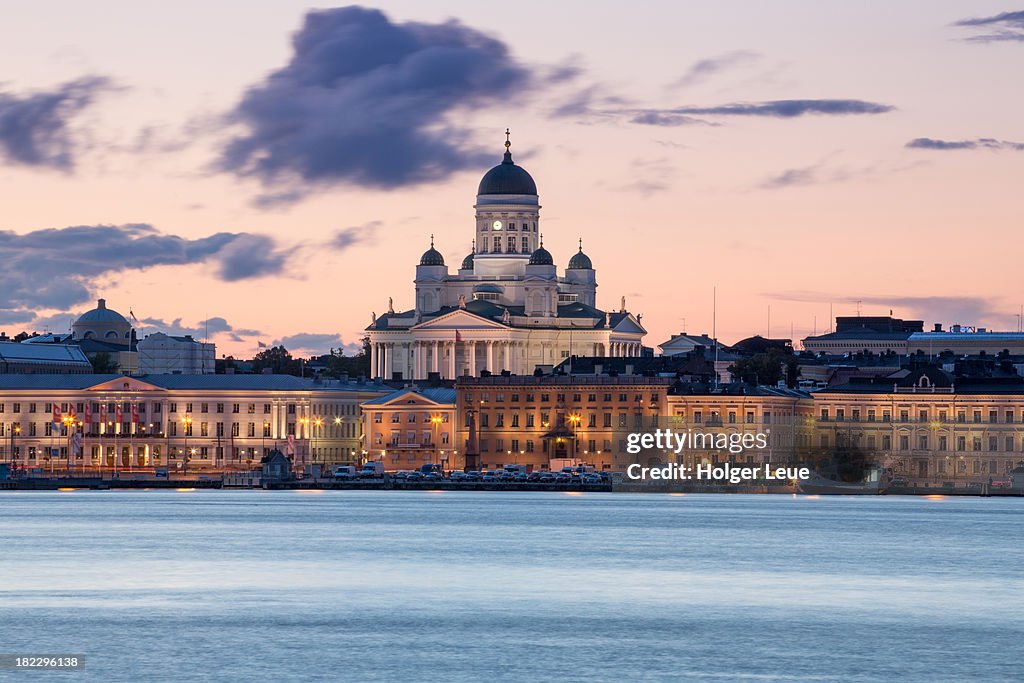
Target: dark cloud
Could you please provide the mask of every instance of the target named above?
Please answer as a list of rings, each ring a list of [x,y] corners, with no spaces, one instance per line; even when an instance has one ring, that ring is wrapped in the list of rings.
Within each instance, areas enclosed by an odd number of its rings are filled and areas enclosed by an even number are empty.
[[[346,344],[340,334],[316,333],[297,333],[274,341],[272,345],[282,345],[291,352],[299,352],[310,355],[326,354],[332,349],[343,349],[347,355],[353,355],[361,349],[361,345],[357,343]]]
[[[293,201],[313,186],[341,182],[376,188],[391,188],[444,180],[454,172],[487,164],[497,154],[485,153],[471,143],[469,133],[453,116],[474,107],[519,100],[544,83],[545,76],[515,62],[504,43],[453,20],[438,24],[414,22],[394,23],[380,11],[355,6],[309,12],[292,42],[293,52],[288,64],[248,90],[228,118],[246,129],[227,143],[217,163],[220,170],[260,179],[280,201]],[[572,77],[571,69],[551,73],[551,80]]]
[[[244,233],[217,233],[207,237],[192,239],[163,233],[147,223],[120,225],[98,225],[43,229],[24,234],[0,230],[0,311],[47,308],[66,309],[92,299],[90,283],[102,276],[157,266],[182,265],[211,262],[217,265],[216,274],[227,281],[281,272],[288,253],[277,250],[269,237]]]
[[[12,164],[41,167],[70,171],[74,165],[77,148],[70,126],[73,117],[92,103],[102,91],[112,89],[111,82],[103,77],[91,76],[66,83],[51,91],[41,91],[19,95],[0,91],[0,155]]]
[[[669,127],[698,124],[709,125],[718,125],[699,118],[670,112],[648,110],[635,113],[629,121],[636,124]]]
[[[967,38],[966,40],[977,42],[1024,42],[1024,11],[1012,11],[986,17],[964,19],[955,23],[955,26],[981,30],[981,32]]]
[[[343,250],[362,242],[371,241],[382,224],[379,220],[370,222],[360,226],[353,226],[337,231],[333,236],[328,244],[332,248],[339,250]]]
[[[196,339],[202,339],[224,333],[228,333],[232,341],[242,341],[242,337],[255,337],[261,334],[258,330],[248,329],[236,329],[223,317],[216,316],[200,321],[191,326],[183,324],[182,318],[177,318],[171,321],[166,321],[159,318],[142,318],[138,327],[141,331],[140,336],[160,332],[173,336],[182,336],[189,335]]]
[[[968,140],[951,141],[928,138],[916,138],[905,144],[906,148],[917,149],[938,150],[942,151],[984,149],[1024,151],[1024,143],[1001,140],[990,138],[979,138]]]
[[[581,117],[600,117],[617,116],[618,112],[627,101],[623,98],[608,91],[606,86],[599,84],[592,84],[572,92],[562,100],[558,101],[548,114],[554,118]]]
[[[795,186],[800,186],[814,184],[818,181],[818,167],[814,166],[788,169],[781,173],[766,180],[758,186],[763,189],[777,189]]]
[[[891,308],[898,317],[922,319],[928,322],[959,322],[967,324],[989,320],[1004,322],[1008,319],[1006,314],[992,308],[992,298],[953,295],[919,296],[839,296],[831,293],[806,290],[792,290],[783,292],[767,293],[763,296],[776,300],[823,304],[841,304],[852,307],[858,305],[876,307],[882,310],[864,314],[885,314]],[[849,311],[837,311],[836,315],[854,315]]]
[[[633,120],[637,123],[646,123],[652,125],[679,125],[678,120],[681,116],[684,122],[694,117],[707,116],[747,116],[777,118],[792,118],[810,114],[829,115],[837,116],[885,113],[894,110],[893,106],[853,99],[794,99],[747,103],[734,103],[709,107],[680,107],[668,109],[651,109],[638,112]]]
[[[295,249],[282,250],[277,249],[275,240],[265,235],[247,234],[238,234],[218,252],[217,256],[220,263],[218,274],[221,279],[231,282],[246,279],[280,274],[284,269],[289,257],[294,253]]]
[[[760,56],[752,51],[738,50],[714,57],[697,61],[676,81],[669,87],[688,87],[696,84],[719,72],[738,66],[755,62]]]

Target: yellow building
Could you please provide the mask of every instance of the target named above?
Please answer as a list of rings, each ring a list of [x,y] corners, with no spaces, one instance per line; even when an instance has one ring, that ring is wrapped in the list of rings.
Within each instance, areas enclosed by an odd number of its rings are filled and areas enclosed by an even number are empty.
[[[410,387],[371,399],[362,404],[365,459],[381,461],[388,472],[418,469],[427,464],[439,465],[443,470],[462,469],[461,457],[455,438],[455,389],[431,387],[426,388]]]
[[[9,461],[26,468],[119,470],[160,467],[218,472],[253,468],[274,447],[291,457],[297,469],[307,465],[357,461],[363,446],[359,404],[391,389],[375,383],[317,381],[284,375],[151,375],[131,377],[119,375],[32,375],[0,375],[0,461]]]
[[[1020,459],[1024,443],[1024,380],[1010,372],[979,377],[957,377],[934,366],[911,370],[903,370],[888,377],[853,379],[850,383],[816,392],[814,396],[816,447],[823,451],[845,450],[862,452],[914,486],[962,485],[1008,479],[1010,471]]]

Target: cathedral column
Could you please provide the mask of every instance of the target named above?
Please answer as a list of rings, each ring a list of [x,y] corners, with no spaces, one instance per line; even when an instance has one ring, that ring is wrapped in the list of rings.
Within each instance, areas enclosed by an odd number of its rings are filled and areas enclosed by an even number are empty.
[[[378,344],[375,342],[371,344],[371,379],[379,378],[378,353]]]
[[[510,342],[506,341],[501,342],[503,349],[504,356],[503,369],[504,370],[511,372],[510,351]]]
[[[484,352],[485,370],[489,373],[493,372],[492,360],[492,356],[493,342],[487,339],[484,343]]]
[[[449,363],[449,379],[456,379],[456,351],[457,345],[454,341],[449,343],[450,350]]]
[[[439,363],[439,359],[440,345],[438,341],[433,341],[430,343],[431,351],[431,372],[436,373],[440,372]]]
[[[469,357],[469,374],[474,377],[477,375],[476,362],[476,341],[469,341],[467,345]]]

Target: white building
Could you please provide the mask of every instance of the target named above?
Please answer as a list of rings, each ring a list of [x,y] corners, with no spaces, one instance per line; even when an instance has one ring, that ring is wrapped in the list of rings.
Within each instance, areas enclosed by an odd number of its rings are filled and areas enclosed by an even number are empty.
[[[432,241],[415,270],[415,308],[397,313],[389,302],[387,314],[375,316],[368,330],[371,346],[371,375],[376,378],[424,379],[434,372],[446,379],[492,373],[532,374],[538,366],[552,366],[571,355],[594,356],[640,356],[645,332],[638,318],[626,310],[624,296],[618,311],[596,309],[597,272],[582,247],[573,255],[563,276],[559,276],[552,256],[543,246],[536,183],[527,171],[513,162],[508,139],[503,162],[486,172],[479,185],[476,203],[474,252],[466,256],[456,274],[451,274]]]
[[[139,362],[139,373],[144,374],[214,374],[216,353],[215,344],[195,341],[190,335],[180,336],[171,336],[160,332],[148,335],[137,343]]]

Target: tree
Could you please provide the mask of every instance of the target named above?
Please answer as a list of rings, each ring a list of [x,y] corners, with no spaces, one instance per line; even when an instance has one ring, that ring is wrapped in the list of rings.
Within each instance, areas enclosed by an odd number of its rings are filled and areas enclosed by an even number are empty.
[[[799,374],[798,360],[795,356],[780,349],[772,348],[765,352],[739,359],[729,367],[729,372],[741,380],[750,384],[775,385],[784,378],[788,387],[795,388]]]
[[[261,374],[265,369],[269,369],[272,374],[283,374],[300,375],[302,369],[300,361],[293,358],[283,345],[280,345],[258,352],[253,359],[253,371]]]
[[[369,341],[368,337],[363,337],[363,347],[356,356],[345,356],[343,349],[331,349],[329,354],[326,358],[327,367],[326,374],[331,377],[338,378],[344,373],[351,377],[362,376],[368,376],[370,369],[370,360]]]
[[[118,372],[119,366],[110,353],[106,352],[98,352],[93,354],[89,359],[93,367],[93,372],[97,374],[110,374]]]

